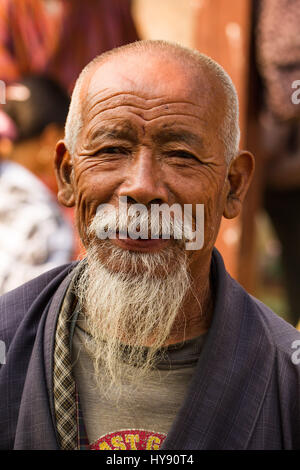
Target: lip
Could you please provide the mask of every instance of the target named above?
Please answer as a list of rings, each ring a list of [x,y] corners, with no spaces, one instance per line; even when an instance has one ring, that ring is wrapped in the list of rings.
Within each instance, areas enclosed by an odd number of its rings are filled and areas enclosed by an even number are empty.
[[[148,252],[157,251],[164,247],[165,245],[171,241],[168,239],[133,239],[129,238],[123,239],[118,238],[111,240],[113,243],[124,249],[135,251]]]

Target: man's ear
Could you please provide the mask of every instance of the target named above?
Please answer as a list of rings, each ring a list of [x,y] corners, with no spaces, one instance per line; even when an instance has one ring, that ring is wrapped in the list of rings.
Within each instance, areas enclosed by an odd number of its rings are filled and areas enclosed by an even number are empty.
[[[72,159],[69,153],[66,148],[64,141],[60,140],[56,145],[55,166],[55,171],[58,187],[58,198],[59,202],[65,206],[70,207],[74,206],[75,202],[74,187],[73,188],[72,173],[73,167],[72,163]]]
[[[247,151],[240,151],[238,155],[231,161],[228,173],[229,190],[227,194],[227,197],[223,214],[224,217],[230,219],[238,216],[241,210],[243,201],[248,190],[254,172],[255,162],[253,155]]]

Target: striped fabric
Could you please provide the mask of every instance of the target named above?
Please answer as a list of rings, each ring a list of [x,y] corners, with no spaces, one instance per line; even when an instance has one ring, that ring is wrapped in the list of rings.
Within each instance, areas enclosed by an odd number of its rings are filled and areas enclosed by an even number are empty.
[[[74,296],[70,293],[73,282],[72,280],[62,305],[58,319],[55,341],[54,360],[54,381],[53,385],[54,395],[54,403],[56,420],[56,424],[61,450],[74,450],[79,448],[78,443],[78,418],[79,414],[78,399],[76,391],[75,382],[72,374],[70,350],[70,328],[76,300]]]

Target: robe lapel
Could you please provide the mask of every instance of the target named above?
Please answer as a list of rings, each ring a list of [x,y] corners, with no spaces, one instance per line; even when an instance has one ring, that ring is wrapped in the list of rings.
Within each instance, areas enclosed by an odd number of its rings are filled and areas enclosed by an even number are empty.
[[[59,448],[56,434],[53,405],[52,365],[55,330],[60,305],[63,299],[64,294],[69,284],[72,274],[67,275],[72,268],[69,268],[61,273],[48,287],[46,292],[42,293],[33,306],[28,314],[29,318],[37,311],[43,310],[35,338],[31,356],[28,367],[19,410],[14,449],[31,450],[54,450]],[[56,292],[51,299],[49,291]],[[48,299],[48,304],[44,303],[43,308],[43,299]]]
[[[250,438],[264,398],[271,375],[275,354],[274,349],[271,345],[262,322],[255,313],[256,305],[249,295],[227,274],[220,254],[215,250],[213,256],[212,268],[214,272],[216,292],[213,321],[185,400],[161,449],[245,449]]]

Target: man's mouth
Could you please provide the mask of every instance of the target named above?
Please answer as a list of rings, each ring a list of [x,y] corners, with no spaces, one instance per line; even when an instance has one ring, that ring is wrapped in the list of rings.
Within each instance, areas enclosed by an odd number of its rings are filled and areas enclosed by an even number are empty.
[[[120,238],[118,233],[116,239],[111,239],[111,242],[120,247],[124,249],[135,251],[146,252],[154,252],[159,250],[165,247],[171,241],[168,239],[164,239],[160,238],[156,239],[140,239],[142,238],[134,239],[128,237],[126,238]]]

